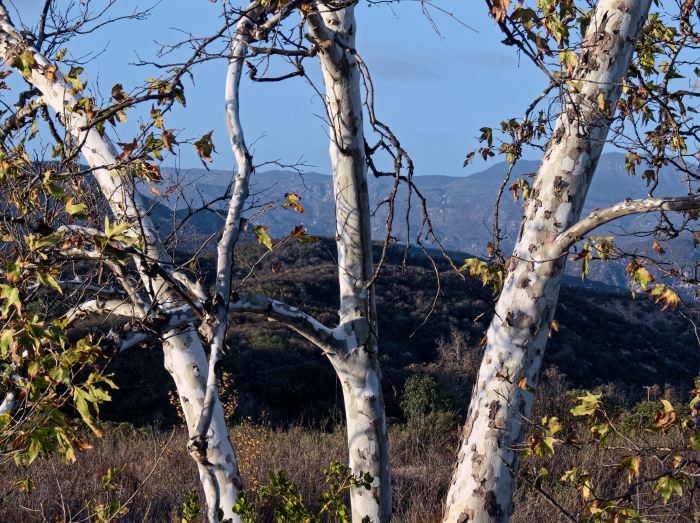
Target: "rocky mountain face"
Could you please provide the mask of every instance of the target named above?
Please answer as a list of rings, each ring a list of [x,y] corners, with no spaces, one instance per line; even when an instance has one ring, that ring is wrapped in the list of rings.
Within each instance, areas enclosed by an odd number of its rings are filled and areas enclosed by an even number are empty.
[[[464,177],[432,175],[415,176],[414,182],[427,202],[427,210],[438,238],[446,249],[484,257],[488,242],[492,240],[496,196],[505,176],[506,163],[498,163],[483,171]],[[332,178],[328,175],[312,172],[302,174],[286,171],[268,171],[254,174],[252,187],[253,203],[248,213],[251,222],[269,227],[269,235],[282,238],[302,222],[310,234],[325,237],[335,237]],[[185,229],[184,242],[198,242],[214,233],[223,222],[223,203],[215,200],[225,193],[232,174],[222,171],[206,171],[202,169],[188,169],[178,173],[166,172],[166,184],[176,182],[178,189],[161,188],[162,200],[153,213],[166,230],[204,203],[212,202],[207,209],[189,218]],[[601,158],[583,213],[630,198],[643,198],[648,190],[646,182],[640,175],[630,176],[624,168],[624,154],[608,153]],[[422,231],[423,214],[417,194],[410,194],[403,185],[396,196],[392,236],[398,243],[413,243]],[[620,237],[619,243],[627,252],[651,253],[652,238],[647,235],[625,235],[626,231],[652,229],[658,218],[649,214],[621,219],[596,231],[597,235],[613,234]],[[386,237],[387,198],[393,188],[393,178],[370,178],[369,185],[371,201],[375,212],[372,225],[374,238],[381,241]],[[504,239],[502,244],[504,252],[509,252],[517,235],[523,211],[522,199],[516,201],[507,187],[501,201],[499,222]],[[590,280],[617,286],[626,286],[624,262],[593,263]],[[698,260],[700,255],[688,235],[663,244],[668,256],[686,260]],[[685,185],[674,172],[668,171],[663,173],[656,195],[685,195]],[[538,162],[521,161],[516,166],[507,185],[537,172]],[[303,215],[281,206],[286,192],[298,194],[304,207]],[[580,275],[580,264],[569,262],[569,275]],[[422,235],[425,245],[434,246]]]

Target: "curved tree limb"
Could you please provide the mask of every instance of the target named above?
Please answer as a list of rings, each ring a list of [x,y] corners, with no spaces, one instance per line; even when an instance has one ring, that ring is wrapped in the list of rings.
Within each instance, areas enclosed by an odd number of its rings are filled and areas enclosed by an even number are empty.
[[[229,305],[229,311],[254,313],[263,315],[269,319],[285,325],[315,344],[327,354],[337,354],[343,351],[347,346],[345,338],[338,329],[330,329],[310,315],[297,308],[267,297],[255,294],[241,293],[235,293],[232,301]]]
[[[245,142],[239,111],[239,89],[242,70],[250,39],[250,32],[261,11],[254,2],[246,9],[246,13],[237,24],[236,33],[231,42],[231,52],[225,86],[225,96],[227,123],[232,150],[238,166],[226,219],[217,248],[217,257],[216,288],[212,306],[213,310],[207,312],[206,319],[213,333],[210,339],[210,354],[208,364],[209,369],[203,406],[195,431],[188,444],[194,459],[206,459],[207,451],[207,434],[211,425],[214,406],[218,395],[216,368],[223,352],[228,323],[228,307],[231,296],[231,284],[234,249],[240,235],[242,215],[249,192],[249,183],[254,170],[251,156]],[[215,505],[209,504],[208,509],[210,522],[215,520],[218,507],[218,501]]]
[[[553,244],[553,248],[558,251],[558,255],[563,255],[574,243],[593,230],[618,218],[630,215],[664,211],[672,211],[679,212],[700,209],[700,196],[685,196],[681,197],[660,197],[640,199],[628,199],[608,207],[593,210],[590,214],[559,234]]]

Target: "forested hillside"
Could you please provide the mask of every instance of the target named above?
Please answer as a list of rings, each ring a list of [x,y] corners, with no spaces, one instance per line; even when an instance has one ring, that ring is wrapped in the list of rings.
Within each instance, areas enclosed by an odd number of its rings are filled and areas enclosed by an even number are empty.
[[[587,388],[612,384],[629,405],[646,396],[645,386],[669,384],[684,396],[691,387],[700,365],[700,352],[692,324],[674,311],[662,311],[648,296],[612,287],[583,287],[579,278],[570,277],[564,285],[556,319],[560,331],[553,332],[545,362],[546,367],[556,366],[576,387]],[[380,331],[385,340],[381,355],[388,412],[391,417],[402,419],[398,401],[407,377],[431,373],[441,383],[453,409],[462,413],[481,354],[479,346],[491,317],[493,295],[476,281],[466,281],[458,276],[437,253],[433,253],[439,268],[440,285],[428,259],[419,249],[411,248],[403,265],[405,249],[397,245],[391,250],[377,287]],[[335,375],[322,352],[288,329],[272,322],[261,322],[259,316],[233,315],[221,369],[233,379],[225,385],[238,396],[237,416],[288,424],[302,421],[312,424],[338,416],[343,401]],[[328,239],[312,243],[290,242],[262,260],[243,290],[263,292],[313,313],[328,325],[336,321],[334,310],[338,299],[334,246]],[[120,387],[114,401],[102,408],[105,418],[139,425],[152,423],[154,419],[166,426],[176,422],[175,411],[168,399],[173,389],[156,345],[146,350],[136,349],[115,357],[110,367]],[[247,263],[256,262],[264,250],[250,243],[240,252],[240,276],[247,274]],[[460,359],[471,364],[471,372],[453,364]],[[450,253],[459,262],[459,253]]]

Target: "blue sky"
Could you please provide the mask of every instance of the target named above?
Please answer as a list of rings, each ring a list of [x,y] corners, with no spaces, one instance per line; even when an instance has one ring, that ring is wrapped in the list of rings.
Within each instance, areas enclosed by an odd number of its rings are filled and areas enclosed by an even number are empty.
[[[463,175],[484,168],[482,162],[463,170],[462,164],[466,151],[477,146],[478,128],[521,114],[529,101],[541,91],[545,81],[526,59],[519,60],[515,50],[500,43],[502,36],[488,15],[485,3],[479,0],[435,0],[435,6],[454,13],[455,17],[472,27],[472,31],[435,8],[428,8],[441,33],[436,33],[416,0],[404,0],[398,4],[370,6],[361,0],[358,10],[358,49],[372,72],[376,93],[377,116],[392,127],[415,161],[417,174]],[[157,71],[131,65],[138,58],[153,59],[159,43],[173,43],[181,39],[180,29],[203,37],[220,27],[219,6],[206,0],[164,0],[156,6],[148,20],[120,22],[89,35],[77,37],[69,47],[74,56],[105,50],[86,66],[91,87],[106,97],[115,83],[122,83],[127,89],[138,84]],[[306,169],[329,173],[328,143],[320,100],[304,79],[296,78],[280,83],[259,84],[244,78],[241,102],[247,141],[253,144],[255,163],[275,160],[293,164],[300,158],[312,166]],[[201,66],[195,72],[195,84],[186,83],[187,107],[168,118],[166,126],[178,129],[183,137],[196,137],[212,129],[217,152],[212,167],[229,170],[234,164],[228,147],[223,107],[223,88],[226,68],[225,61],[214,61]],[[37,22],[39,1],[34,0],[14,0],[16,23],[18,16],[28,27]],[[135,111],[130,111],[128,123],[119,127],[119,141],[130,141],[138,118]],[[190,145],[183,145],[179,158],[181,167],[201,166]],[[114,12],[122,14],[136,8],[137,2],[122,1]],[[318,78],[318,64],[312,58],[306,66],[312,78]],[[174,165],[175,161],[171,156],[163,164]],[[138,3],[142,8],[152,4]]]

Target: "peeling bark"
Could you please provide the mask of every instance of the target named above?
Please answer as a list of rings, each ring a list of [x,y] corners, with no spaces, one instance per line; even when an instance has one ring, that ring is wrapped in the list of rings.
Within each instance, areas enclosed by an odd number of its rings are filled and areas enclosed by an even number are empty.
[[[376,312],[375,301],[368,284],[373,276],[369,204],[361,102],[360,74],[353,52],[355,43],[356,25],[353,5],[333,11],[319,2],[308,15],[307,26],[318,47],[326,94],[326,104],[330,127],[330,155],[333,168],[340,292],[340,324],[336,332],[341,331],[346,346],[345,350],[328,356],[343,387],[349,447],[349,465],[354,473],[370,473],[374,479],[371,489],[353,488],[351,492],[352,521],[358,523],[368,516],[372,522],[382,523],[391,520],[391,487],[388,437],[378,357]]]
[[[27,50],[33,54],[34,65],[25,79],[40,91],[43,102],[55,112],[72,137],[91,168],[97,182],[115,217],[130,222],[132,233],[142,238],[146,246],[146,255],[157,264],[171,261],[162,246],[153,223],[144,211],[146,207],[134,189],[132,177],[119,172],[112,167],[119,164],[112,144],[91,127],[83,114],[68,109],[76,104],[77,98],[72,94],[60,71],[55,71],[51,79],[46,73],[49,62],[15,29],[3,4],[0,1],[0,58],[7,63],[13,63],[15,57]],[[203,405],[207,372],[207,362],[201,342],[190,325],[188,332],[168,329],[161,334],[168,370],[174,378],[191,433],[199,416],[193,417]],[[226,428],[223,410],[217,397],[213,401],[213,418],[208,434],[210,450],[206,460],[198,464],[208,505],[223,508],[225,517],[237,521],[241,521],[232,511],[241,484],[233,450]],[[139,258],[135,262],[152,301],[161,305],[177,305],[178,294],[169,282],[159,276],[152,276]]]
[[[572,95],[565,103],[539,169],[494,317],[487,332],[487,345],[469,406],[467,421],[463,429],[456,467],[446,501],[445,523],[506,522],[511,515],[514,478],[519,466],[518,451],[514,448],[523,441],[527,429],[522,418],[530,415],[534,399],[530,388],[535,386],[556,305],[565,262],[556,241],[559,235],[578,220],[609,129],[610,115],[607,108],[614,108],[619,97],[621,82],[628,70],[636,42],[648,12],[651,0],[600,0],[587,31],[574,78],[582,82],[581,91]],[[606,109],[599,109],[599,94],[604,98]],[[524,378],[529,387],[518,386]]]

